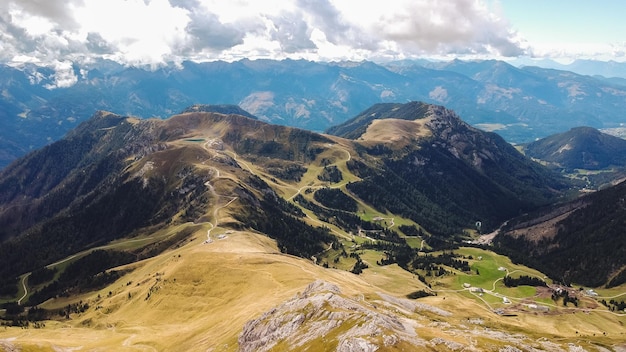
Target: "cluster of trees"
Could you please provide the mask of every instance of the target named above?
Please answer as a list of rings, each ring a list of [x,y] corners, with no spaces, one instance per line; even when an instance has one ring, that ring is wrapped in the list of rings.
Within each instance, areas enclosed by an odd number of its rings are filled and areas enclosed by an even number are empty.
[[[306,258],[310,258],[324,250],[324,244],[331,244],[338,241],[328,228],[313,227],[298,218],[304,216],[303,212],[294,205],[275,195],[263,180],[255,176],[250,176],[250,184],[256,185],[260,189],[268,189],[263,199],[259,200],[259,207],[249,207],[233,216],[239,221],[246,226],[266,234],[277,241],[278,247],[282,252]]]
[[[626,302],[624,301],[618,301],[614,299],[612,299],[607,303],[605,299],[602,299],[600,302],[612,311],[620,311],[618,312],[626,311]]]
[[[330,166],[325,166],[320,175],[318,175],[318,180],[326,182],[337,183],[343,180],[343,177],[341,171],[334,165],[328,165]]]
[[[26,318],[27,319],[20,317],[14,317],[9,320],[3,321],[0,322],[0,326],[5,326],[20,327],[24,329],[27,329],[31,327],[31,326],[36,329],[44,328],[45,327],[45,323],[40,321],[31,321]]]
[[[59,310],[58,313],[59,315],[64,316],[68,318],[70,314],[77,314],[82,313],[89,309],[89,304],[81,300],[77,303],[69,304],[63,309]]]
[[[461,243],[461,239],[456,236],[451,236],[445,237],[438,235],[431,235],[428,239],[428,244],[431,248],[431,251],[448,250],[454,250],[459,248],[459,243]]]
[[[503,280],[506,287],[529,286],[540,286],[547,287],[546,282],[539,278],[525,275],[523,275],[517,278],[514,278],[508,275],[506,275]]]
[[[20,305],[15,302],[7,302],[0,305],[1,308],[5,309],[5,318],[15,316],[20,314],[24,311],[24,307]]]
[[[444,252],[436,256],[429,254],[421,256],[415,256],[411,262],[411,266],[415,269],[428,271],[427,272],[439,270],[438,265],[443,265],[451,267],[461,271],[468,272],[470,271],[470,267],[468,262],[464,260],[458,259],[459,255],[453,252]]]
[[[570,296],[568,290],[562,289],[558,290],[553,290],[552,292],[551,299],[556,303],[561,297],[563,301],[563,306],[567,306],[569,302],[570,303],[577,307],[579,302],[578,297],[574,296]]]
[[[418,250],[412,248],[405,244],[378,241],[376,242],[367,242],[362,245],[362,248],[381,250],[386,256],[377,262],[378,265],[387,265],[396,263],[404,269],[418,275],[423,282],[426,283],[426,278],[419,273],[424,271],[426,276],[441,276],[450,273],[443,266],[451,267],[461,271],[468,272],[471,270],[468,262],[459,258],[463,257],[453,252],[444,252],[438,255],[420,255]]]
[[[377,224],[366,221],[362,219],[354,213],[342,210],[326,208],[308,200],[303,195],[298,195],[293,199],[295,201],[305,208],[314,212],[321,220],[339,227],[348,232],[357,232],[360,227],[360,229],[375,230],[383,230],[383,227]]]
[[[406,295],[407,298],[411,299],[415,299],[432,296],[436,296],[436,293],[424,290],[417,290]]]
[[[477,173],[469,166],[438,148],[425,145],[419,150],[411,153],[402,158],[383,159],[384,164],[375,169],[360,161],[353,159],[347,163],[348,168],[363,180],[347,184],[345,188],[383,213],[388,211],[410,219],[424,227],[432,234],[445,238],[461,233],[463,228],[472,226],[477,218],[482,219],[484,224],[488,223],[495,224],[515,214],[521,209],[529,208],[530,200],[521,202],[485,176]],[[407,160],[430,160],[428,167],[419,167]]]
[[[420,236],[420,237],[424,235],[423,229],[412,225],[401,225],[397,228],[403,233],[407,236]]]
[[[386,242],[380,241],[374,242],[366,242],[362,244],[362,248],[379,250],[380,252],[381,250],[386,256],[376,263],[379,265],[388,265],[396,263],[404,269],[410,271],[409,267],[409,263],[416,254],[416,252],[409,246],[405,243],[400,244],[396,243]]]
[[[0,277],[0,297],[14,297],[18,292],[18,279],[15,275],[10,275],[5,277]]]
[[[355,274],[359,275],[363,270],[364,269],[368,268],[368,265],[362,261],[361,257],[356,253],[354,253],[354,252],[349,255],[357,260],[353,267],[350,271]]]
[[[41,267],[41,268],[34,270],[28,278],[28,284],[34,286],[47,282],[52,280],[58,269],[54,268]]]
[[[375,175],[374,177],[360,181],[348,183],[345,187],[364,201],[372,205],[377,210],[382,213],[390,212],[411,219],[417,223],[421,224],[431,232],[447,235],[451,235],[461,231],[461,228],[457,222],[458,218],[446,216],[445,212],[436,204],[427,199],[408,182],[395,176],[391,175]]]
[[[11,326],[26,328],[30,327],[32,322],[32,327],[37,328],[42,328],[46,325],[40,321],[47,319],[50,317],[49,311],[36,306],[30,307],[24,315],[25,308],[22,306],[14,302],[9,302],[1,306],[6,309],[5,314],[2,318],[3,320],[0,325]]]
[[[611,278],[605,286],[606,288],[610,288],[618,286],[626,282],[626,269],[624,269],[616,275]]]
[[[339,189],[333,188],[323,188],[317,190],[314,194],[314,199],[321,204],[328,208],[337,209],[349,212],[356,212],[358,209],[358,205],[356,201],[351,197],[347,195]]]
[[[281,163],[281,165],[275,166],[269,166],[265,168],[267,172],[276,177],[280,178],[284,180],[290,180],[294,181],[299,182],[304,174],[308,170],[303,166],[296,163]]]

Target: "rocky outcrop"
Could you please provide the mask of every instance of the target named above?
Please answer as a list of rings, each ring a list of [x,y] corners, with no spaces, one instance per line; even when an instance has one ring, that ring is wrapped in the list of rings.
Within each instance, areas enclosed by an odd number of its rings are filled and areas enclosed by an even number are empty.
[[[482,319],[472,319],[457,323],[453,313],[431,305],[379,292],[375,295],[367,298],[360,295],[355,298],[346,297],[336,285],[319,280],[312,283],[301,293],[257,318],[246,323],[238,339],[240,352],[289,351],[304,351],[368,352],[393,350],[474,351],[494,350],[510,352],[521,351],[591,351],[587,347],[596,345],[582,345],[565,341],[552,341],[522,334],[498,330],[486,325]],[[612,346],[616,350],[620,350],[620,346]]]
[[[370,352],[378,350],[380,346],[392,346],[403,340],[415,346],[424,346],[426,341],[418,338],[412,325],[403,323],[402,318],[362,301],[344,297],[337,286],[321,281],[311,283],[301,294],[265,313],[260,317],[247,323],[239,337],[239,348],[240,352],[257,351],[269,351],[281,347],[296,350],[306,347],[314,347],[318,350],[334,350],[343,352],[354,351]]]

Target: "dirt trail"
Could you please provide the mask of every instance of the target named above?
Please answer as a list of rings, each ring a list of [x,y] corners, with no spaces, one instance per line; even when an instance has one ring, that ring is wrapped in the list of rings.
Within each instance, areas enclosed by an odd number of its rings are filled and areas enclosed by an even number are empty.
[[[20,305],[21,305],[22,300],[23,300],[27,297],[28,293],[28,288],[26,284],[26,281],[31,274],[32,273],[28,273],[22,278],[21,282],[24,290],[24,292],[23,296],[18,299],[17,304]]]
[[[225,195],[218,194],[213,186],[209,180],[203,184],[208,187],[213,195],[217,198],[222,197],[231,199],[224,205],[220,206],[214,208],[213,215],[214,220],[215,224],[211,222],[207,222],[211,227],[207,230],[207,240],[203,243],[207,244],[212,242],[211,235],[211,231],[218,227],[219,221],[219,211],[224,208],[228,207],[231,203],[238,199],[238,197],[234,197]],[[212,167],[215,171],[216,175],[214,179],[222,178],[218,169]]]

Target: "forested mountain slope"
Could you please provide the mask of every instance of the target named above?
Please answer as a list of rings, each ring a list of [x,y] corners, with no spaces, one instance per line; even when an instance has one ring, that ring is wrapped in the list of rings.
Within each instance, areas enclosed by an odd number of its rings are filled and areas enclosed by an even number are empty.
[[[626,282],[626,237],[623,232],[626,225],[626,182],[617,185],[585,196],[570,202],[531,213],[510,222],[496,238],[496,244],[517,261],[536,267],[552,277],[567,283],[576,283],[591,286],[606,285],[611,288]]]
[[[329,129],[329,133],[355,140],[362,153],[378,158],[379,169],[359,170],[358,164],[354,164],[355,172],[363,173],[363,180],[348,187],[358,195],[375,203],[384,204],[387,210],[413,217],[420,223],[430,223],[434,233],[450,235],[481,220],[487,230],[497,227],[502,222],[511,217],[555,200],[569,185],[564,179],[525,157],[496,134],[478,130],[463,122],[454,112],[443,107],[416,102],[404,104],[378,104],[343,124]]]

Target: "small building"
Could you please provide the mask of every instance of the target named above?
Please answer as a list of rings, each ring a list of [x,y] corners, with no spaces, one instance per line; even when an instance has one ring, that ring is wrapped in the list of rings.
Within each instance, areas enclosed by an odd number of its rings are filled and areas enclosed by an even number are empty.
[[[471,289],[470,287],[470,292],[477,293],[484,293],[484,290],[482,288],[478,287],[472,287]]]
[[[511,304],[511,302],[507,297],[503,297],[502,302],[505,304]]]
[[[463,287],[465,288],[469,288],[472,286],[468,283],[463,283]]]
[[[549,308],[546,306],[536,304],[532,303],[533,304],[527,304],[527,307],[532,310],[540,312],[544,312],[544,313],[549,311]]]

